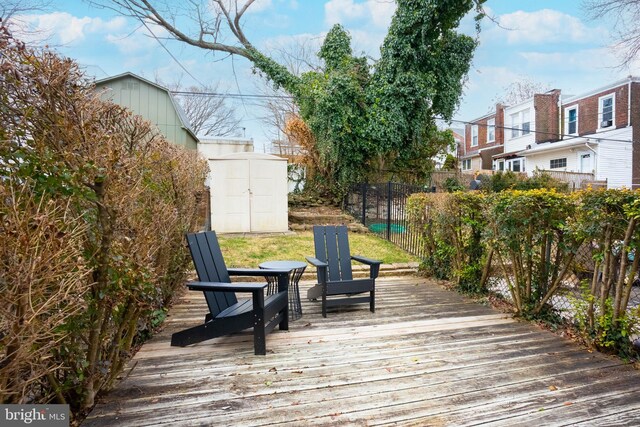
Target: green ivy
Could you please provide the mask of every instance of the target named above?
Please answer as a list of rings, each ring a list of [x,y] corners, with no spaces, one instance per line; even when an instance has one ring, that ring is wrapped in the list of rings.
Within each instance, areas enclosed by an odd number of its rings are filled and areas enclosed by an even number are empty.
[[[406,181],[423,181],[432,167],[428,159],[453,141],[450,133],[439,131],[434,123],[437,116],[450,120],[457,106],[476,44],[472,38],[455,32],[462,18],[474,7],[478,10],[485,0],[397,0],[397,9],[382,47],[380,60],[370,65],[366,57],[353,55],[348,32],[340,25],[334,26],[328,33],[318,55],[325,63],[324,70],[309,72],[299,77],[290,74],[284,67],[252,48],[248,49],[248,55],[256,68],[278,87],[282,87],[293,95],[302,117],[314,134],[325,173],[307,186],[318,186],[320,191],[341,195],[354,183],[384,176],[401,178]]]

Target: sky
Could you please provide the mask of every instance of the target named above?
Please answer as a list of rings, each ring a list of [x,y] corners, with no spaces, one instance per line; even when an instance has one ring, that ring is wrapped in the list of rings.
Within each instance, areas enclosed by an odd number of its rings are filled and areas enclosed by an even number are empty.
[[[484,5],[494,20],[483,19],[479,42],[455,119],[469,121],[487,113],[497,97],[514,81],[528,80],[546,87],[561,89],[564,95],[576,95],[632,75],[639,75],[638,64],[626,69],[618,68],[619,60],[610,46],[614,38],[610,22],[589,20],[579,0],[488,0]],[[141,27],[139,22],[124,17],[112,10],[97,7],[80,0],[58,0],[45,11],[37,11],[17,17],[23,26],[37,31],[24,37],[37,42],[46,39],[46,43],[61,54],[77,61],[88,76],[98,79],[130,71],[152,80],[187,85],[218,85],[219,91],[243,94],[263,93],[264,84],[246,59],[206,51],[172,41],[163,41],[164,47],[150,35],[149,30],[161,39],[166,33],[163,29]],[[244,16],[244,29],[248,39],[260,50],[274,54],[303,40],[309,46],[319,46],[328,30],[336,23],[342,24],[350,33],[354,52],[377,58],[395,8],[393,0],[257,0]],[[264,123],[266,112],[259,101],[249,99],[230,99],[241,118],[244,135],[253,139],[256,151],[263,151],[268,141],[276,136],[273,129]],[[476,36],[472,15],[462,19],[459,31]],[[461,127],[457,122],[451,127]]]

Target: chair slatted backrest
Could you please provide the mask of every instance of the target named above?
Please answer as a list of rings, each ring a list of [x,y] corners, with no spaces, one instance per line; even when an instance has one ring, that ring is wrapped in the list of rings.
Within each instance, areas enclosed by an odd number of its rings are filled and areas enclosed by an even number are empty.
[[[206,282],[230,283],[230,278],[223,258],[215,231],[206,231],[208,232],[192,233],[187,234],[187,240],[189,248],[199,281]],[[220,292],[206,291],[204,293],[210,312],[213,317],[217,316],[219,313],[238,301],[234,292]]]
[[[328,276],[327,280],[330,282],[337,282],[345,280],[352,280],[352,275],[351,258],[347,231],[347,227],[343,225],[341,226],[313,226],[314,237],[315,253],[317,259],[328,264]],[[318,275],[318,281],[321,282],[321,278]]]

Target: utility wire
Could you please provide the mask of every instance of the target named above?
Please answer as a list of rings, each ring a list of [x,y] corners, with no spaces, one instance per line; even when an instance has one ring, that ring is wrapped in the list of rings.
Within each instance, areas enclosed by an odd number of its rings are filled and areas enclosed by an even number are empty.
[[[623,142],[630,143],[634,140],[625,139],[627,140],[619,139],[602,137],[592,136],[586,137],[582,135],[576,135],[552,132],[548,132],[535,130],[529,130],[529,133],[534,134],[544,134],[544,135],[557,137],[564,141],[572,139],[582,138],[587,139],[592,139],[598,141]],[[452,119],[450,122],[480,126],[485,127],[492,127],[497,129],[522,131],[522,129],[513,127],[504,126],[490,125],[483,123],[479,123],[461,120]]]
[[[223,97],[225,98],[244,99],[293,99],[293,96],[279,95],[248,94],[234,93],[225,93],[209,92],[187,91],[171,91],[171,93],[176,95],[191,96]]]
[[[141,20],[142,25],[145,27],[156,41],[167,53],[185,73],[191,77],[195,81],[202,86],[206,86],[196,78],[173,54],[166,46],[166,45],[162,43],[158,37],[147,24],[147,23]]]
[[[188,91],[171,91],[172,94],[186,96],[197,96],[218,97],[236,99],[262,99],[266,100],[289,99],[293,99],[293,96],[283,95],[244,94],[238,93],[226,93],[210,92]],[[591,136],[587,137],[579,135],[568,134],[535,130],[529,130],[528,133],[535,134],[542,134],[549,136],[557,137],[564,141],[580,138],[591,139],[598,141],[621,142],[629,143],[634,141],[627,139],[621,139]],[[491,125],[484,123],[480,123],[456,119],[446,120],[441,117],[437,119],[447,122],[453,122],[463,124],[475,125],[482,127],[492,127],[496,129],[501,129],[511,131],[515,130],[521,132],[523,129],[515,127]]]

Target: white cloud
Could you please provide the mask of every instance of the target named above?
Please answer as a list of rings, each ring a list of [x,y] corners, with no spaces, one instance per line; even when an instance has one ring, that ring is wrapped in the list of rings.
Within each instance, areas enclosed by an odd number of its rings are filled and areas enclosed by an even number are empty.
[[[117,17],[106,21],[100,18],[82,17],[77,17],[65,12],[54,12],[54,13],[34,15],[24,15],[15,17],[23,31],[37,34],[37,39],[54,39],[65,45],[83,41],[88,34],[121,30],[126,26],[126,20],[122,17]]]
[[[394,14],[396,10],[396,3],[392,1],[374,1],[370,0],[367,4],[369,8],[369,12],[372,18],[373,23],[377,26],[387,28],[389,25]]]
[[[395,1],[369,0],[364,1],[348,0],[330,0],[325,3],[325,23],[330,26],[339,23],[347,26],[352,39],[352,47],[355,55],[359,55],[363,52],[375,58],[379,57],[379,49],[384,39],[396,9]]]
[[[365,13],[365,8],[364,4],[355,3],[354,0],[330,0],[325,5],[325,21],[329,24],[342,23],[348,20],[360,19],[364,17]]]
[[[247,13],[259,13],[269,9],[273,6],[272,0],[257,0],[247,9]]]
[[[396,3],[392,1],[368,0],[364,2],[357,2],[354,0],[329,0],[325,5],[325,21],[329,26],[338,23],[343,24],[354,21],[366,20],[375,26],[381,28],[387,28],[396,9]]]
[[[520,52],[518,55],[524,58],[529,68],[537,68],[544,69],[552,65],[556,71],[567,72],[574,70],[610,69],[613,64],[617,64],[617,60],[614,53],[610,49],[604,48],[596,48],[592,49],[585,49],[572,52],[542,52],[532,51]]]
[[[579,18],[554,10],[546,9],[533,12],[516,11],[512,13],[499,16],[498,21],[502,28],[496,27],[491,30],[501,37],[505,37],[509,44],[563,43],[592,43],[600,41],[609,33],[604,27],[589,28]]]

